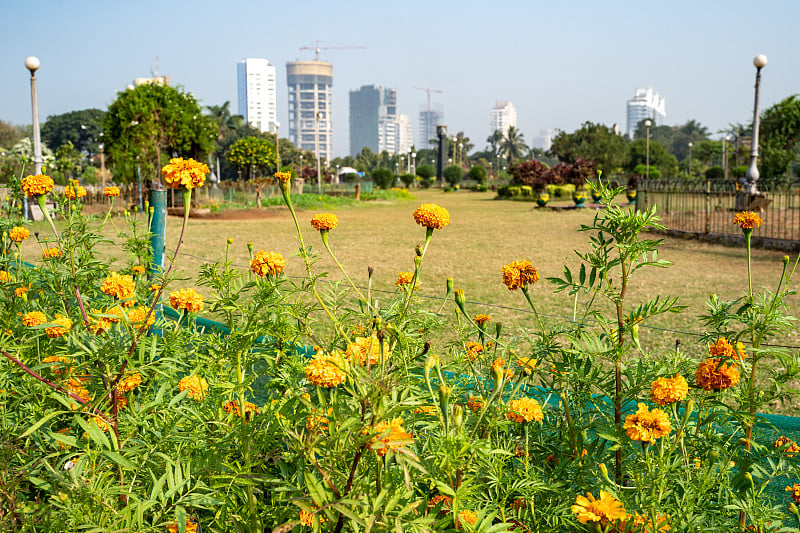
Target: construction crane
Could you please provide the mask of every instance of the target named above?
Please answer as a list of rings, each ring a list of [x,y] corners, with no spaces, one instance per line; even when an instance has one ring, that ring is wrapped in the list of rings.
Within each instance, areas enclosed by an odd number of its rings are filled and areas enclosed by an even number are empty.
[[[428,88],[418,87],[413,88],[427,92],[427,108],[428,116],[430,116],[431,108],[431,93],[441,93],[444,91],[437,89],[432,89],[429,84]]]
[[[366,49],[366,46],[326,46],[320,47],[320,41],[316,39],[315,43],[317,44],[313,47],[306,46],[298,48],[301,50],[315,50],[315,61],[320,61],[320,50],[341,49]]]

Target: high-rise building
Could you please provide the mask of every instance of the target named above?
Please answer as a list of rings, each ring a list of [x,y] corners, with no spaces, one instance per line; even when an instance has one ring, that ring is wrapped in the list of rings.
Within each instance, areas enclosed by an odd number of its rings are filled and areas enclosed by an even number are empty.
[[[419,136],[419,146],[425,149],[429,149],[429,141],[437,138],[436,126],[444,124],[444,117],[443,112],[439,109],[425,109],[420,111],[419,116],[420,131]]]
[[[391,154],[408,152],[412,144],[411,137],[411,126],[408,116],[397,113],[397,89],[383,88],[373,85],[366,85],[355,91],[350,91],[350,154],[355,157],[365,146],[375,153],[386,151]]]
[[[333,158],[332,127],[332,100],[333,66],[330,62],[316,61],[287,62],[288,105],[289,113],[289,140],[300,149],[315,152],[321,158],[329,160]]]
[[[517,114],[514,106],[511,101],[497,101],[491,112],[490,127],[490,134],[499,130],[505,135],[510,127],[511,126],[517,127]]]
[[[133,80],[133,85],[136,86],[147,84],[170,86],[170,80],[169,76],[156,75],[152,77],[138,77]]]
[[[277,115],[276,68],[265,58],[247,58],[237,63],[238,99],[238,112],[248,124],[262,132],[276,133]]]
[[[654,92],[652,88],[636,88],[633,99],[627,101],[627,134],[632,137],[638,123],[643,120],[648,118],[652,120],[654,124],[663,124],[666,118],[665,103],[665,99]]]
[[[550,149],[552,145],[552,130],[548,129],[543,129],[545,130],[540,130],[538,137],[534,137],[531,141],[531,146],[537,148],[541,149],[546,151]]]

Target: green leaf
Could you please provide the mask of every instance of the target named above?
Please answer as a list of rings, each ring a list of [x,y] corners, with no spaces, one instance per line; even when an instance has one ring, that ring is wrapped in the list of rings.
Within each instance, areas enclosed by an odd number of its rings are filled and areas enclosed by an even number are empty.
[[[25,431],[21,436],[23,438],[28,436],[39,429],[41,426],[65,411],[56,411],[51,413],[50,413],[39,420],[32,426]]]

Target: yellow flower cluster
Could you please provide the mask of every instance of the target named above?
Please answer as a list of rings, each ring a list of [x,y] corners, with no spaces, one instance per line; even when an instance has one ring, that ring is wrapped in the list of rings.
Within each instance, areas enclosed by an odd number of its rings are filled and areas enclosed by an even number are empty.
[[[197,533],[199,525],[199,523],[194,520],[190,517],[186,517],[185,532],[188,533]],[[169,533],[179,533],[179,527],[177,523],[172,523],[167,526]]]
[[[575,504],[571,506],[571,510],[576,516],[579,522],[583,524],[592,523],[597,523],[604,527],[619,520],[625,520],[627,516],[621,502],[608,493],[601,490],[599,499],[595,499],[591,493],[587,493],[585,497],[581,495],[577,496]]]
[[[331,230],[336,228],[338,224],[338,219],[336,215],[329,213],[315,214],[311,220],[311,226],[315,229],[322,231],[327,230]]]
[[[468,509],[466,509],[459,512],[458,516],[460,521],[465,522],[469,524],[474,526],[477,521],[477,517],[476,513]]]
[[[437,408],[433,406],[429,405],[423,405],[412,410],[412,413],[416,414],[433,416],[437,414]]]
[[[522,367],[523,373],[526,375],[530,375],[535,368],[537,363],[537,359],[532,357],[518,357],[516,361],[519,366]]]
[[[446,209],[435,204],[429,203],[423,203],[414,211],[413,216],[416,223],[427,228],[438,229],[442,229],[448,225],[450,220],[450,214]]]
[[[688,384],[682,375],[676,374],[675,378],[663,377],[659,378],[652,382],[651,387],[651,396],[655,404],[663,406],[672,403],[684,400],[688,393]]]
[[[230,401],[223,404],[223,409],[228,413],[234,412],[236,416],[241,416],[239,402],[237,401]],[[245,401],[245,413],[253,413],[258,414],[258,409],[255,404]]]
[[[12,240],[13,241],[18,243],[28,239],[30,234],[29,230],[27,228],[19,226],[14,226],[10,231],[9,235]]]
[[[307,416],[306,425],[306,429],[311,433],[315,433],[324,431],[328,430],[329,426],[329,421],[327,417],[314,414]],[[332,412],[332,407],[328,410]]]
[[[286,264],[285,260],[280,253],[272,251],[268,252],[262,250],[253,255],[249,265],[252,272],[257,275],[263,277],[268,275],[273,276],[278,276],[282,271]]]
[[[779,448],[786,447],[781,453],[789,457],[794,457],[800,450],[800,446],[798,446],[796,442],[793,441],[787,437],[783,436],[777,439],[773,445],[773,448]]]
[[[26,285],[28,286],[22,286],[15,289],[14,293],[16,297],[24,297],[26,293],[30,290],[30,285]]]
[[[129,322],[134,325],[143,325],[146,327],[153,325],[155,321],[155,312],[150,312],[150,308],[145,306],[140,306],[130,310],[127,315]]]
[[[46,260],[59,257],[62,255],[60,250],[56,247],[50,247],[42,249],[42,260]]]
[[[196,313],[202,311],[204,304],[203,297],[193,289],[189,288],[185,288],[170,293],[170,306],[174,309],[179,311],[184,309],[190,312]]]
[[[90,425],[97,427],[104,432],[109,431],[110,427],[108,423],[104,419],[99,416],[93,416],[90,421]]]
[[[758,213],[745,211],[736,214],[734,218],[734,224],[739,226],[743,230],[747,229],[751,229],[759,227],[763,222]]]
[[[737,365],[728,359],[722,358],[710,358],[699,364],[695,374],[697,384],[706,391],[721,391],[732,387],[738,384],[740,377]]]
[[[302,526],[313,527],[314,523],[314,516],[316,515],[319,522],[321,524],[325,522],[326,518],[323,514],[319,514],[312,512],[301,510],[299,514],[300,524]],[[316,511],[317,509],[316,505],[311,508]]]
[[[335,387],[345,382],[347,375],[347,362],[338,351],[327,355],[319,352],[304,369],[305,376],[312,384],[328,388]]]
[[[796,504],[800,506],[800,484],[796,483],[791,486],[792,487],[788,486],[784,490],[787,491],[792,492],[792,497]]]
[[[292,175],[291,172],[287,171],[279,171],[274,174],[274,177],[280,181],[280,182],[287,183],[291,180]]]
[[[65,188],[64,195],[66,199],[73,200],[80,198],[85,197],[87,193],[86,189],[82,186],[77,185],[77,183],[71,183]]]
[[[202,400],[208,392],[209,386],[205,379],[196,375],[183,377],[179,382],[178,388],[181,392],[189,390],[188,397],[198,400]]]
[[[30,327],[34,327],[46,322],[47,322],[46,316],[43,312],[37,311],[27,312],[23,317],[22,322],[24,326]]]
[[[2,270],[0,270],[0,283],[12,282],[13,280],[11,274],[6,271]]]
[[[412,436],[405,431],[403,427],[403,419],[398,417],[391,420],[385,420],[378,423],[372,430],[377,434],[370,441],[369,448],[375,451],[380,456],[384,456],[390,451],[396,451],[406,446],[407,441],[412,440]]]
[[[535,399],[527,397],[513,400],[509,402],[506,418],[514,421],[518,423],[529,422],[533,421],[542,422],[543,418],[543,412],[541,406]]]
[[[743,342],[737,342],[735,349],[727,339],[723,337],[718,339],[715,343],[708,348],[708,353],[709,357],[714,358],[724,357],[736,360],[737,357],[743,359],[747,357]]]
[[[635,513],[631,516],[633,528],[629,531],[639,531],[643,533],[664,533],[670,530],[669,520],[670,516],[660,513],[657,514],[656,519],[656,527],[654,527],[648,515],[642,515],[638,513]],[[628,531],[626,522],[625,526],[621,526],[621,530]]]
[[[522,261],[515,261],[502,267],[503,283],[507,286],[509,290],[515,290],[534,283],[540,279],[540,275],[527,259]]]
[[[162,168],[162,176],[168,188],[183,188],[190,189],[203,186],[205,181],[206,176],[209,172],[208,166],[193,159],[172,158],[169,163]]]
[[[66,335],[72,326],[72,322],[69,318],[62,315],[56,315],[52,322],[52,323],[58,325],[45,328],[45,331],[48,337],[53,338],[57,338]]]
[[[48,356],[42,359],[42,363],[56,363],[49,369],[55,374],[60,375],[65,368],[63,364],[69,365],[70,359],[62,356]]]
[[[354,364],[367,365],[367,361],[370,366],[379,363],[380,351],[380,345],[376,336],[374,335],[371,337],[356,337],[354,342],[348,344],[346,351],[346,359]]]
[[[132,390],[136,387],[141,384],[142,380],[141,374],[137,373],[131,373],[124,376],[119,382],[117,386],[117,390],[122,393],[128,392]]]
[[[481,314],[476,314],[473,318],[474,321],[478,326],[483,327],[487,322],[491,321],[491,317],[489,315]]]
[[[471,362],[482,357],[484,352],[484,347],[479,343],[471,341],[465,342],[465,353]]]
[[[133,279],[130,275],[124,275],[114,272],[110,272],[102,284],[101,291],[106,294],[120,300],[124,300],[134,296],[135,290],[135,285]],[[133,302],[126,302],[126,305],[133,305]]]
[[[25,177],[21,182],[21,190],[29,197],[46,194],[53,190],[54,182],[52,178],[48,176],[39,174],[41,175],[30,175]]]
[[[631,439],[637,441],[648,442],[653,445],[657,439],[661,438],[669,434],[672,429],[668,416],[664,411],[657,409],[649,410],[646,404],[639,402],[637,413],[627,416],[623,427],[626,431],[627,436]]]
[[[398,272],[398,278],[396,282],[396,287],[402,287],[400,286],[410,285],[413,279],[414,273],[412,272]],[[420,282],[417,282],[415,288],[419,289],[421,285]]]
[[[116,197],[120,195],[120,191],[119,187],[114,186],[110,186],[103,189],[103,193],[105,197],[112,198]]]
[[[139,275],[144,274],[145,270],[144,266],[142,265],[134,265],[131,270],[134,274]]]
[[[471,396],[466,403],[466,406],[473,411],[477,411],[483,408],[484,403],[482,398],[475,396]]]

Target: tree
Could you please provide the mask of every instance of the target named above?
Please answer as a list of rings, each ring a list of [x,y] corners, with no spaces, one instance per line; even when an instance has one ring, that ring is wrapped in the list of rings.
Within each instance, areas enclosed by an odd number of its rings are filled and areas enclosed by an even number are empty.
[[[798,159],[798,139],[800,139],[800,100],[797,95],[792,95],[765,110],[761,115],[760,138],[760,151],[762,155],[759,168],[765,187],[784,184],[788,182],[791,176],[790,171],[792,166]]]
[[[543,163],[549,166],[552,166],[558,163],[558,158],[551,155],[543,149],[536,147],[530,147],[527,156],[528,159],[534,159]]]
[[[486,140],[489,146],[489,150],[494,154],[496,154],[499,146],[502,141],[504,137],[503,132],[498,129],[488,136]]]
[[[550,151],[558,157],[562,162],[574,163],[580,158],[595,162],[598,168],[608,174],[616,173],[627,163],[629,152],[628,140],[608,126],[586,122],[581,128],[570,134],[560,131],[554,139]]]
[[[468,173],[469,179],[474,181],[482,185],[484,185],[487,179],[487,173],[485,167],[478,165],[474,165],[476,166],[471,167]]]
[[[387,168],[382,167],[372,170],[371,176],[373,183],[383,189],[388,189],[394,186],[395,182],[396,175],[390,170]]]
[[[245,137],[237,141],[231,145],[226,154],[226,159],[230,165],[237,169],[240,173],[244,173],[251,180],[257,177],[262,177],[264,172],[275,169],[277,163],[276,158],[275,148],[273,144],[265,139],[257,137]]]
[[[677,176],[678,162],[674,155],[668,152],[664,145],[657,141],[651,139],[649,148],[650,150],[649,159],[651,170],[650,177],[654,179],[653,169],[657,168],[664,177],[672,178]],[[629,158],[625,168],[632,171],[639,165],[646,165],[647,159],[647,144],[645,138],[640,138],[630,143],[630,147]]]
[[[7,149],[9,149],[15,145],[18,141],[25,137],[25,133],[22,128],[0,120],[0,147]]]
[[[72,179],[74,173],[80,170],[80,165],[81,155],[69,140],[55,151],[55,160],[53,165],[58,174],[60,184],[66,184],[68,180]]]
[[[548,184],[562,184],[561,176],[553,172],[551,168],[541,162],[534,160],[529,160],[513,164],[508,168],[512,178],[510,182],[513,185],[523,185],[532,187],[535,191],[543,191]]]
[[[213,154],[220,160],[219,179],[235,179],[239,176],[236,168],[229,164],[225,155],[232,144],[243,138],[250,137],[263,136],[259,130],[249,125],[241,115],[233,115],[230,110],[230,102],[226,101],[222,105],[206,106],[208,116],[216,122],[219,130],[217,141],[217,147]],[[292,150],[285,150],[282,142],[280,156],[283,162],[288,161],[292,151],[297,151],[292,145]],[[272,141],[275,137],[268,134],[268,140]]]
[[[418,176],[424,180],[432,179],[436,174],[436,169],[433,165],[427,164],[423,164],[416,167],[416,172],[417,176]]]
[[[507,131],[500,144],[500,154],[511,164],[517,159],[522,157],[527,152],[527,146],[524,141],[522,133],[513,126],[509,126]]]
[[[693,148],[702,142],[709,139],[709,132],[707,128],[695,120],[689,120],[686,124],[679,126],[675,126],[671,145],[667,145],[670,152],[680,161],[688,160],[689,150],[689,143],[693,143]]]
[[[444,180],[452,187],[454,187],[460,183],[463,178],[464,171],[460,166],[456,165],[449,165],[444,169],[443,174]]]
[[[104,129],[103,124],[106,112],[98,109],[94,108],[74,111],[58,115],[50,115],[41,128],[41,139],[55,150],[69,142],[78,152],[92,154],[101,152],[100,145],[104,139]]]
[[[202,114],[199,104],[192,94],[172,87],[154,84],[144,84],[118,93],[116,100],[110,105],[104,121],[106,148],[115,166],[115,173],[122,182],[133,176],[133,172],[138,160],[144,174],[154,179],[160,175],[160,169],[172,154],[202,160],[213,150],[219,127],[213,119]]]

